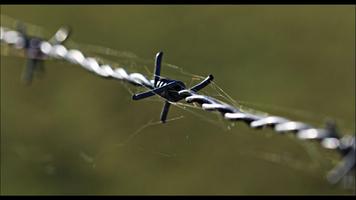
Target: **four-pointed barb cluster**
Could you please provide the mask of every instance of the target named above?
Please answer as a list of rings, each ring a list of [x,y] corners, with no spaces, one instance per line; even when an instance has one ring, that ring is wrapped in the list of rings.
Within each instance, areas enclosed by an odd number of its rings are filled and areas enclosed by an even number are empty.
[[[241,121],[247,123],[251,128],[260,129],[270,127],[277,133],[293,133],[298,139],[319,141],[323,148],[337,150],[342,156],[342,160],[339,165],[329,172],[327,178],[332,183],[336,183],[352,173],[355,168],[355,137],[350,134],[340,135],[334,123],[328,123],[325,128],[316,128],[306,123],[290,120],[286,118],[275,116],[268,116],[249,113],[234,107],[212,97],[198,94],[197,92],[207,86],[213,80],[213,76],[209,75],[206,79],[194,86],[187,89],[185,84],[181,81],[164,78],[160,76],[163,52],[157,53],[155,61],[155,69],[152,81],[139,73],[129,73],[123,68],[114,68],[106,64],[102,64],[96,59],[92,57],[86,57],[80,50],[74,49],[69,49],[62,44],[69,37],[69,28],[63,28],[59,29],[52,39],[47,41],[37,37],[31,37],[27,35],[23,26],[19,26],[17,31],[4,27],[0,27],[0,43],[12,46],[18,49],[24,49],[28,62],[24,79],[29,83],[32,79],[33,72],[37,67],[42,66],[42,61],[47,58],[53,58],[69,62],[78,65],[91,72],[103,78],[125,81],[136,86],[142,86],[149,89],[149,91],[133,95],[133,100],[140,100],[155,95],[161,96],[164,100],[164,106],[160,118],[162,123],[166,122],[169,109],[171,103],[184,100],[188,103],[198,103],[204,110],[218,112],[222,115],[224,119],[232,121]]]
[[[23,37],[16,43],[16,47],[25,49],[25,51],[27,58],[27,64],[23,74],[22,78],[27,84],[31,84],[33,77],[35,71],[44,71],[43,61],[47,56],[41,51],[41,47],[43,39],[26,34],[26,27],[22,23],[18,23],[18,30]],[[64,43],[67,39],[71,30],[67,27],[63,27],[56,32],[56,33],[49,41],[52,45],[56,45]]]
[[[171,102],[178,102],[186,97],[180,94],[179,95],[179,91],[185,90],[186,88],[185,84],[181,81],[164,78],[160,76],[163,52],[159,52],[156,54],[155,65],[155,69],[153,78],[154,79],[150,81],[153,82],[153,87],[149,91],[133,95],[132,100],[138,100],[143,99],[157,94],[165,99],[164,106],[161,113],[161,122],[165,123],[168,113]],[[206,79],[189,89],[190,91],[197,92],[207,86],[213,80],[213,76],[209,75]]]

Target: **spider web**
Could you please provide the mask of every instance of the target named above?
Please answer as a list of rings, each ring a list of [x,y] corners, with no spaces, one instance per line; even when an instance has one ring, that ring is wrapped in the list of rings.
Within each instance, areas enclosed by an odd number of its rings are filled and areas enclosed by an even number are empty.
[[[95,57],[104,63],[108,63],[112,66],[125,68],[129,72],[137,72],[142,74],[149,78],[153,78],[153,73],[154,59],[143,59],[131,52],[123,51],[118,51],[108,48],[92,45],[83,45],[71,42],[70,44],[85,51],[90,55]],[[261,151],[245,149],[239,152],[240,156],[263,160],[267,162],[273,163],[308,173],[312,173],[323,168],[321,165],[327,165],[327,162],[320,163],[319,161],[325,159],[316,146],[312,144],[305,144],[302,142],[300,143],[309,156],[310,160],[308,161],[293,158],[293,154],[268,151],[265,150]],[[189,104],[184,101],[173,102],[172,105],[181,110],[183,115],[176,114],[171,110],[168,116],[167,123],[172,123],[178,120],[184,120],[184,117],[191,115],[198,119],[203,123],[207,123],[220,128],[226,131],[230,131],[237,127],[235,122],[230,122],[226,120],[217,112],[208,112],[202,109],[197,103]],[[268,108],[268,105],[253,103],[248,101],[238,102],[235,100],[216,83],[213,80],[212,83],[198,93],[215,98],[244,111],[255,114],[264,115],[269,115],[269,113],[263,112],[252,108],[253,106],[257,107]],[[187,88],[189,88],[204,80],[206,77],[188,72],[181,67],[168,63],[163,61],[162,65],[161,74],[164,74],[159,78],[169,78],[181,81],[185,83]],[[166,100],[158,95],[141,100],[142,101],[158,103],[156,116],[153,115],[151,120],[141,126],[135,131],[129,134],[127,138],[123,141],[112,147],[113,149],[125,147],[127,145],[132,145],[141,134],[145,134],[146,129],[162,125],[158,118],[161,110],[160,105]],[[168,152],[158,149],[150,149],[151,153],[168,158],[176,157],[179,153],[174,151]],[[137,87],[124,83],[125,88],[131,96],[150,89],[143,87]],[[299,110],[293,114],[305,117],[311,115],[315,118],[314,114],[304,111]],[[137,148],[147,151],[150,147],[139,142]],[[289,109],[276,106],[270,106],[272,109],[286,111]],[[186,137],[187,142],[189,142],[189,132]],[[95,155],[97,156],[102,155],[103,151]]]
[[[312,174],[319,170],[324,171],[329,168],[331,163],[335,161],[335,155],[329,154],[323,155],[317,145],[319,144],[305,144],[294,139],[296,143],[300,144],[308,155],[309,159],[305,160],[296,158],[291,154],[279,152],[268,151],[266,147],[262,150],[244,148],[239,151],[239,155],[285,166],[305,173]],[[90,56],[95,58],[101,63],[108,64],[114,68],[122,67],[129,73],[140,73],[151,80],[153,76],[154,59],[144,59],[134,53],[127,51],[120,51],[109,48],[96,45],[86,44],[81,44],[70,40],[66,42],[66,47],[79,49],[83,51],[86,56]],[[135,142],[135,140],[145,133],[148,128],[154,128],[161,125],[159,119],[159,115],[161,110],[160,105],[162,105],[165,99],[157,95],[154,96],[140,101],[153,102],[158,109],[157,111],[148,122],[139,127],[133,132],[128,134],[126,138],[94,153],[80,152],[79,157],[95,168],[101,157],[106,154],[135,143],[136,148],[143,151],[148,151],[158,156],[172,159],[180,154],[173,149],[165,150],[151,148],[144,144]],[[242,100],[236,101],[214,81],[198,93],[215,98],[244,111],[255,114],[264,115],[270,114],[259,110],[265,110],[277,111],[280,113],[286,113],[291,116],[295,116],[304,121],[309,121],[320,122],[328,116],[324,115],[318,115],[307,111],[257,103]],[[174,107],[181,111],[177,114],[172,108],[168,115],[167,123],[176,123],[179,121],[184,120],[186,116],[193,116],[201,121],[198,123],[207,123],[229,132],[233,130],[238,130],[235,122],[230,122],[226,120],[217,112],[205,112],[197,103],[189,104],[183,101],[171,103]],[[162,68],[161,72],[162,78],[166,78],[183,81],[188,89],[204,80],[206,77],[188,72],[183,68],[169,63],[163,58]],[[25,22],[29,34],[49,38],[51,34],[43,28]],[[1,45],[1,56],[5,56],[24,57],[23,51],[15,50],[5,45]],[[149,90],[143,87],[136,87],[130,84],[123,82],[123,87],[131,96],[137,93]],[[1,25],[14,28],[18,21],[7,16],[1,15]],[[184,139],[187,143],[192,143],[189,132]],[[266,136],[260,136],[267,140],[272,136]],[[261,109],[255,109],[256,107]]]

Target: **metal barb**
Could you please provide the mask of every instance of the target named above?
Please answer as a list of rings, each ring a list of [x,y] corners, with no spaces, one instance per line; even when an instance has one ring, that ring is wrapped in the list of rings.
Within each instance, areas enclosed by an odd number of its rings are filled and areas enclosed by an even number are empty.
[[[207,86],[213,80],[213,76],[209,75],[205,80],[189,89],[186,88],[183,82],[176,80],[164,79],[160,77],[163,52],[156,53],[154,80],[150,80],[143,75],[138,73],[128,73],[124,68],[115,68],[106,64],[101,64],[94,58],[85,56],[80,50],[74,49],[68,49],[62,44],[68,37],[70,32],[69,29],[60,29],[48,42],[39,38],[30,37],[26,35],[24,26],[19,26],[18,31],[12,30],[8,28],[0,26],[0,42],[11,45],[18,49],[24,49],[29,60],[34,63],[29,64],[26,78],[31,79],[33,70],[38,64],[38,60],[42,61],[47,57],[66,61],[73,64],[79,65],[85,69],[103,78],[114,79],[127,82],[137,86],[143,86],[151,90],[142,93],[133,95],[133,100],[140,100],[155,95],[159,95],[165,99],[165,103],[161,115],[161,121],[165,124],[171,102],[176,102],[184,99],[188,103],[197,103],[201,105],[203,109],[207,111],[220,112],[226,120],[235,121],[242,121],[248,124],[252,128],[270,128],[279,133],[285,133],[290,132],[295,134],[298,139],[305,140],[314,140],[319,141],[324,148],[337,151],[344,157],[337,167],[330,171],[327,177],[330,182],[334,184],[339,182],[355,169],[355,136],[346,135],[340,138],[335,123],[329,121],[325,128],[315,128],[310,125],[303,123],[276,116],[265,116],[248,113],[211,97],[203,95],[197,94],[197,92]],[[29,46],[31,40],[34,44]]]
[[[35,72],[44,73],[44,69],[43,60],[47,57],[46,53],[42,51],[43,45],[43,39],[38,37],[31,36],[27,34],[25,25],[20,22],[17,26],[18,31],[21,35],[18,39],[16,44],[17,48],[23,48],[27,57],[27,62],[22,76],[22,80],[29,86],[32,82]],[[67,40],[70,33],[69,27],[61,27],[56,33],[49,41],[49,44],[56,45],[63,43]]]
[[[165,123],[168,113],[170,106],[170,102],[177,102],[181,100],[186,96],[179,95],[179,91],[186,90],[186,87],[184,83],[180,81],[171,79],[161,78],[160,74],[161,72],[161,65],[163,54],[163,52],[157,52],[155,60],[155,67],[153,81],[153,86],[154,88],[148,91],[141,93],[133,95],[132,100],[138,100],[146,98],[153,96],[157,94],[166,100],[161,114],[161,123]],[[192,87],[190,90],[196,92],[204,88],[210,83],[214,76],[210,75],[200,83]]]

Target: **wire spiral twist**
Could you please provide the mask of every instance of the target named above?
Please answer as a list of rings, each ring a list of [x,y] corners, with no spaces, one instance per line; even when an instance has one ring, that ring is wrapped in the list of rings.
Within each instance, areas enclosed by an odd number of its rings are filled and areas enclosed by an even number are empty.
[[[295,134],[298,139],[305,140],[314,140],[319,141],[323,148],[337,150],[343,157],[342,161],[332,170],[327,175],[328,180],[332,183],[337,183],[350,172],[355,168],[355,136],[347,135],[341,137],[337,131],[335,125],[330,123],[324,128],[316,128],[306,123],[290,120],[286,118],[275,116],[263,116],[249,113],[241,110],[216,99],[208,96],[198,94],[190,90],[182,90],[177,93],[188,103],[197,103],[201,105],[202,109],[209,111],[218,111],[226,120],[235,121],[242,121],[248,124],[251,128],[258,129],[266,127],[272,128],[276,133],[284,134],[289,132]],[[86,57],[80,50],[74,49],[67,49],[63,44],[53,44],[48,41],[42,40],[39,47],[44,57],[64,60],[73,64],[79,65],[85,69],[101,77],[125,81],[137,86],[142,86],[150,88],[154,87],[153,82],[140,73],[129,73],[123,68],[114,68],[106,64],[100,64],[94,57]],[[0,27],[0,42],[11,45],[18,49],[24,49],[24,40],[25,36],[19,32],[5,27]]]

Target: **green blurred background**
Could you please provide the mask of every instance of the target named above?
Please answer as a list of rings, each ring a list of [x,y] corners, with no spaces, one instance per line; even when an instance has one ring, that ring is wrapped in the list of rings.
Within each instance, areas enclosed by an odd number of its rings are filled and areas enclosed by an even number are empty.
[[[27,87],[19,80],[26,60],[17,57],[1,56],[1,194],[354,194],[356,189],[346,189],[339,185],[330,185],[325,178],[326,173],[340,160],[337,154],[321,148],[317,143],[299,141],[293,137],[276,135],[270,130],[251,130],[244,124],[238,123],[231,129],[207,122],[187,111],[173,107],[168,117],[184,116],[184,118],[161,125],[144,126],[151,121],[158,121],[162,103],[147,101],[132,102],[130,94],[122,83],[98,78],[77,66],[58,61],[46,61],[46,76]],[[326,118],[335,119],[343,133],[353,134],[355,130],[355,6],[187,6],[123,6],[117,5],[97,6],[2,6],[1,14],[38,25],[53,33],[62,25],[70,25],[73,29],[72,41],[85,44],[94,44],[115,49],[133,52],[142,58],[152,59],[159,49],[165,52],[164,61],[181,67],[195,74],[205,76],[210,73],[214,75],[216,83],[235,100],[246,102],[263,111],[297,120],[301,120],[316,126],[323,126]],[[137,132],[137,136],[124,146],[117,145]],[[209,117],[213,113],[203,113]]]

